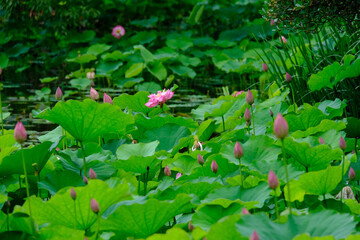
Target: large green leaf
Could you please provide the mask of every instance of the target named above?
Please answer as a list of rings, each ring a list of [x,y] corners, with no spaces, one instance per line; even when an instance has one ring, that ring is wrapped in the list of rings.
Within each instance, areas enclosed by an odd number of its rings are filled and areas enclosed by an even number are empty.
[[[147,113],[153,110],[145,105],[145,103],[147,103],[149,99],[148,97],[149,93],[144,91],[139,91],[141,92],[138,92],[134,95],[122,94],[119,96],[113,99],[114,105],[116,105],[123,109],[127,108],[132,110],[136,112],[142,112],[146,114]]]
[[[111,47],[110,45],[102,44],[97,44],[90,46],[87,51],[87,54],[92,54],[96,56],[110,49]]]
[[[185,240],[191,240],[191,239],[187,232],[180,228],[174,227],[170,229],[164,234],[159,234],[161,233],[155,234],[147,238],[147,240],[166,240],[170,239]]]
[[[303,131],[299,130],[290,135],[295,138],[301,138],[316,134],[317,133],[322,132],[326,132],[330,130],[335,130],[339,131],[345,129],[346,125],[344,122],[338,122],[331,120],[325,119],[321,121],[319,125],[312,127],[310,127]]]
[[[145,67],[144,63],[136,63],[132,65],[125,73],[125,77],[127,78],[131,78],[140,74],[144,68]]]
[[[133,123],[133,118],[129,115],[124,113],[117,107],[110,104],[101,104],[89,99],[83,100],[83,102],[72,100],[65,102],[58,102],[52,110],[46,110],[40,113],[37,117],[51,121],[60,125],[76,139],[80,141],[85,141],[98,140],[98,137],[108,134],[117,134],[122,135],[126,132],[128,127]]]
[[[321,121],[327,118],[327,117],[322,111],[315,107],[313,107],[307,104],[304,104],[304,111],[297,115],[295,114],[290,114],[286,115],[285,119],[286,119],[289,125],[289,130],[290,132],[294,132],[299,130],[304,131],[308,130],[310,127],[314,127],[320,124]]]
[[[315,74],[311,75],[310,79],[308,81],[309,88],[313,91],[317,90],[321,90],[322,88],[327,87],[332,89],[333,88],[333,84],[331,82],[332,78],[340,71],[341,67],[341,65],[337,62],[333,63],[333,64],[326,67],[321,71]]]
[[[360,138],[360,119],[352,117],[348,117],[350,118],[347,118],[347,123],[345,131],[347,135],[347,137],[352,138]]]
[[[148,63],[147,66],[148,71],[159,80],[161,81],[165,79],[166,79],[167,75],[167,71],[163,64],[160,62],[157,61],[153,63]]]
[[[175,74],[180,76],[189,78],[194,79],[196,75],[196,73],[192,68],[184,66],[178,65],[179,66],[170,67],[170,68]]]

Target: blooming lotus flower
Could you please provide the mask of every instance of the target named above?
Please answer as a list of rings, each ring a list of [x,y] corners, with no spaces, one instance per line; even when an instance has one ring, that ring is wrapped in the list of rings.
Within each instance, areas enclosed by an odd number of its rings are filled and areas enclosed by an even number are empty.
[[[275,25],[275,21],[272,19],[271,18],[270,25],[273,26]]]
[[[215,160],[213,160],[211,166],[212,173],[213,172],[216,174],[218,170],[218,166]]]
[[[245,122],[246,121],[250,121],[251,119],[251,114],[248,108],[246,108],[244,115]]]
[[[321,137],[319,137],[319,143],[321,144],[325,144],[325,142],[323,138]]]
[[[243,208],[242,209],[242,215],[250,215],[250,213],[245,207]]]
[[[234,149],[234,154],[235,158],[240,159],[243,155],[243,150],[239,142],[236,142]]]
[[[167,165],[164,169],[164,172],[165,176],[171,177],[171,171]]]
[[[62,91],[61,90],[59,86],[56,91],[55,96],[56,100],[60,101],[62,99],[63,95]]]
[[[199,154],[198,153],[197,160],[200,165],[203,165],[204,164],[204,160],[203,156],[202,156]]]
[[[260,240],[260,239],[256,231],[254,230],[251,236],[250,235],[250,240]]]
[[[250,90],[248,90],[246,97],[246,102],[250,105],[252,105],[254,102],[254,97]]]
[[[176,175],[175,179],[177,179],[181,177],[182,175],[179,171]]]
[[[275,173],[271,170],[270,171],[268,175],[268,183],[270,188],[272,189],[276,189],[278,187],[279,183],[279,181]]]
[[[192,147],[192,151],[194,151],[198,148],[200,148],[200,151],[204,151],[203,150],[202,142],[200,142],[197,136],[194,136],[194,140],[195,140],[193,145]]]
[[[94,199],[92,197],[91,201],[90,206],[91,204],[91,210],[96,214],[98,214],[100,210],[98,202]]]
[[[112,35],[116,38],[119,39],[124,36],[126,32],[123,26],[119,25],[118,25],[114,27],[112,31]]]
[[[75,188],[71,188],[70,195],[73,200],[76,200],[76,193],[74,189]]]
[[[86,76],[89,80],[93,80],[95,77],[95,72],[91,71],[92,72],[87,72]]]
[[[89,170],[89,175],[90,179],[97,179],[97,176],[95,172],[91,167]]]
[[[285,45],[287,43],[287,39],[283,36],[279,37],[280,42],[284,43]]]
[[[162,108],[162,106],[167,100],[171,99],[174,93],[175,92],[173,92],[169,90],[165,90],[165,89],[162,91],[158,91],[157,94],[151,94],[147,97],[149,97],[149,101],[145,104],[147,107],[152,108],[160,104]]]
[[[275,120],[274,124],[274,128],[273,128],[275,136],[280,139],[283,139],[288,135],[289,131],[289,127],[287,122],[279,112]]]
[[[105,93],[104,94],[103,101],[104,103],[108,103],[113,104],[113,101],[110,96]]]
[[[285,78],[287,82],[291,82],[292,78],[292,76],[288,73],[286,71],[286,77]]]
[[[354,170],[351,166],[349,172],[349,180],[354,180],[356,175]]]
[[[262,67],[264,72],[267,72],[268,70],[268,66],[264,63],[263,62]]]
[[[90,97],[91,99],[96,101],[97,100],[99,99],[99,94],[98,93],[95,89],[91,87],[90,92]]]
[[[345,141],[343,137],[341,137],[339,141],[339,147],[343,150],[345,150],[347,146]]]
[[[236,92],[235,92],[232,96],[236,97],[240,95],[246,91],[238,91]]]
[[[15,127],[14,132],[14,137],[17,142],[21,144],[22,143],[26,140],[27,136],[27,133],[24,126],[23,125],[21,121],[18,121]]]

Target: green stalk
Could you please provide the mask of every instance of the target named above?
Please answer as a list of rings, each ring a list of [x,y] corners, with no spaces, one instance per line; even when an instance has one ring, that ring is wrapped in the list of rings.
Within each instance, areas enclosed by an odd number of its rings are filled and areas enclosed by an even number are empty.
[[[62,136],[64,137],[66,133],[65,132],[64,128],[62,127],[61,126],[62,130]],[[63,150],[65,150],[65,138],[63,138]]]
[[[86,169],[87,171],[86,167],[86,165],[85,152],[82,141],[80,141],[80,145],[82,150],[83,160],[84,174],[85,178],[87,174]]]
[[[291,199],[290,188],[288,172],[287,167],[287,163],[285,153],[285,146],[283,138],[281,141],[282,143],[282,151],[284,164],[285,168],[285,172],[287,184],[288,194],[288,204],[290,213],[291,215]]]
[[[98,235],[100,230],[100,216],[98,212],[97,214],[97,220],[98,224],[97,228],[96,235],[95,239],[97,240],[98,239]]]
[[[32,216],[31,206],[30,199],[29,186],[27,172],[25,160],[22,143],[21,145],[20,143],[21,149],[23,162],[23,166],[25,178],[26,186],[26,190],[28,203],[29,211],[31,222],[32,229],[33,233],[35,233],[34,224],[33,226],[32,219],[33,219]]]
[[[10,231],[9,228],[9,206],[7,206],[7,231],[9,232]]]
[[[3,116],[2,105],[1,96],[1,92],[0,94],[0,109],[1,121],[2,135],[4,135],[3,120]]]
[[[293,102],[294,106],[295,113],[297,113],[297,107],[294,96],[294,92],[293,87],[291,83],[289,83],[290,89],[291,89],[292,97]]]
[[[343,209],[343,182],[344,170],[345,158],[345,154],[343,150],[343,158],[342,167],[341,182],[341,193],[340,191],[341,195],[341,212]]]
[[[224,116],[222,116],[223,128],[223,132],[225,132],[225,125]]]
[[[239,158],[239,163],[240,177],[240,185],[242,186],[243,185],[242,178],[242,169],[241,162],[241,158]]]
[[[276,190],[274,190],[274,200],[275,206],[276,216],[278,220],[279,218],[279,213],[277,201]]]
[[[255,119],[253,111],[253,107],[251,106],[250,105],[252,117],[251,119],[253,120],[253,133],[255,137]]]
[[[77,223],[76,218],[77,220],[76,211],[76,200],[74,200],[74,211],[75,215],[74,220],[74,231],[76,231],[76,221]]]
[[[140,194],[140,184],[141,178],[140,180],[141,176],[142,175],[137,176],[139,177],[138,180],[138,184],[137,193]]]
[[[202,170],[204,178],[205,176],[205,174],[203,164],[202,166]]]

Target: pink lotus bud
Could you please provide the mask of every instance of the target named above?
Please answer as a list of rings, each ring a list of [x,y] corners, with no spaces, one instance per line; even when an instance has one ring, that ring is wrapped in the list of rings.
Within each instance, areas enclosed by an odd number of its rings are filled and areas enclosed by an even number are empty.
[[[22,143],[26,140],[27,136],[27,134],[25,128],[22,123],[21,121],[18,121],[15,127],[14,132],[14,137],[17,142],[21,144]]]
[[[273,117],[273,113],[271,109],[270,110],[270,116]]]
[[[354,170],[351,166],[349,172],[349,180],[354,180],[356,175]]]
[[[345,150],[347,146],[345,141],[343,137],[341,137],[339,141],[339,147],[343,150]]]
[[[218,170],[218,166],[215,160],[213,160],[211,164],[211,168],[212,172],[214,172],[216,174]]]
[[[272,19],[271,18],[270,25],[273,26],[275,25],[275,21]]]
[[[264,63],[263,62],[262,67],[264,72],[267,72],[268,70],[268,66]]]
[[[243,155],[243,150],[239,142],[236,142],[234,149],[234,154],[235,158],[240,159]]]
[[[204,164],[204,160],[203,156],[202,156],[199,154],[198,153],[197,160],[200,165],[203,165]]]
[[[112,31],[112,34],[115,38],[119,39],[125,35],[125,30],[123,26],[119,25],[118,25],[114,27]]]
[[[83,181],[87,186],[88,182],[88,178],[85,176],[83,176]]]
[[[251,215],[249,211],[244,207],[243,209],[242,207],[242,215]]]
[[[75,188],[71,188],[70,195],[73,200],[77,199],[76,198],[76,193],[74,189]]]
[[[245,122],[246,121],[250,121],[251,119],[251,114],[248,108],[246,108],[244,115]]]
[[[165,176],[171,177],[171,171],[167,165],[164,169],[164,172]]]
[[[90,92],[90,97],[91,99],[96,101],[97,100],[99,99],[99,94],[98,93],[95,89],[91,87]]]
[[[250,90],[248,90],[246,97],[246,102],[250,105],[252,105],[254,102],[254,97]]]
[[[319,143],[321,144],[325,144],[325,142],[323,138],[321,137],[319,137]]]
[[[270,171],[268,175],[268,183],[270,188],[272,189],[276,189],[278,187],[279,183],[279,181],[275,173],[271,170]]]
[[[260,240],[260,239],[256,231],[254,230],[251,236],[250,235],[250,240]]]
[[[280,42],[284,43],[285,45],[287,43],[287,39],[283,36],[279,37]]]
[[[194,228],[194,227],[191,223],[191,221],[189,221],[188,227],[189,231],[191,231],[192,232]]]
[[[91,199],[91,205],[90,203],[91,207],[91,210],[96,214],[98,214],[100,210],[98,202],[94,199]]]
[[[292,78],[290,74],[286,72],[286,80],[287,82],[291,82]]]
[[[91,167],[89,170],[89,178],[92,179],[97,179],[97,176],[95,172]]]
[[[182,175],[179,171],[176,175],[175,179],[177,179],[181,177]]]
[[[110,96],[105,93],[104,94],[103,101],[104,103],[108,103],[113,104],[113,101]]]
[[[289,127],[287,122],[279,112],[275,120],[274,124],[274,128],[273,128],[275,136],[280,139],[283,139],[288,135],[289,131]]]
[[[62,99],[63,95],[62,91],[61,90],[59,86],[56,91],[55,96],[56,100],[60,101]]]

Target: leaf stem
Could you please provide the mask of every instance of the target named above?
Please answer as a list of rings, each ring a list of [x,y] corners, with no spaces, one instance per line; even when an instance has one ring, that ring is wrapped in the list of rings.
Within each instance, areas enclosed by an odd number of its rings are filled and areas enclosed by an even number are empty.
[[[97,222],[98,222],[96,234],[95,239],[97,240],[98,239],[98,235],[100,230],[100,215],[101,214],[97,213]]]
[[[2,135],[4,135],[3,120],[3,116],[2,105],[1,96],[1,92],[0,94],[0,109],[1,121]]]
[[[223,128],[223,132],[225,132],[225,125],[224,116],[222,115]]]
[[[288,173],[286,157],[285,146],[284,140],[283,139],[281,140],[282,144],[282,152],[284,164],[285,170],[286,179],[287,183],[288,197],[288,205],[290,213],[291,215],[291,202],[290,185]]]
[[[340,191],[341,197],[341,203],[340,210],[343,211],[343,186],[344,188],[343,183],[344,170],[345,158],[345,154],[343,150],[343,157],[342,166],[341,181],[341,193]]]
[[[277,201],[276,190],[274,190],[274,200],[276,215],[276,219],[279,220],[279,213]]]
[[[244,185],[243,184],[242,179],[242,171],[241,158],[239,158],[239,163],[240,177],[240,186]]]
[[[25,161],[23,145],[21,144],[20,143],[21,148],[23,163],[23,168],[25,177],[26,187],[27,199],[28,203],[29,211],[31,222],[32,230],[34,234],[35,232],[35,231],[32,221],[32,215],[30,199],[29,185],[28,180],[26,165]]]
[[[76,231],[76,224],[77,220],[76,209],[76,198],[74,201],[74,211],[75,215],[74,220],[74,231]]]
[[[253,121],[253,133],[255,137],[255,119],[253,111],[253,109],[252,105],[250,106],[251,110],[251,118]]]
[[[86,169],[87,171],[86,166],[85,152],[82,141],[80,141],[80,145],[82,150],[83,160],[84,175],[86,178],[87,172],[86,173]]]

